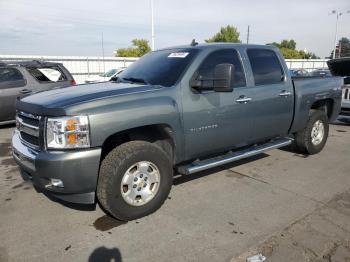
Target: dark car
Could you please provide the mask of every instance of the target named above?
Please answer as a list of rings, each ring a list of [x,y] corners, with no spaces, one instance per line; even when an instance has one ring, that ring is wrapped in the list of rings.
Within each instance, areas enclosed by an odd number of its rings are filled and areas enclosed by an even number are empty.
[[[313,71],[310,74],[310,76],[315,77],[332,77],[332,75],[330,71],[331,70],[325,69],[317,69]]]
[[[16,100],[22,98],[31,94],[62,87],[68,87],[76,84],[72,76],[66,68],[62,64],[58,63],[35,61],[23,61],[19,62],[0,62],[0,125],[15,122],[15,106]]]

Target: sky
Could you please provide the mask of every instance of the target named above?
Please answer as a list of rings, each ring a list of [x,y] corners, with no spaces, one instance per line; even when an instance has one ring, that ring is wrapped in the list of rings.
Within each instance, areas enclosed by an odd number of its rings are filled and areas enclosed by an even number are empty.
[[[102,56],[101,38],[103,32],[105,56],[114,56],[113,52],[116,48],[129,47],[133,38],[144,38],[151,41],[151,15],[150,0],[102,0],[98,1],[86,0],[0,0],[0,55],[35,55]],[[334,43],[336,16],[330,12],[334,10],[345,11],[350,10],[350,0],[274,0],[175,0],[154,0],[155,38],[155,48],[159,48],[189,43],[194,38],[200,43],[214,35],[222,26],[233,25],[237,27],[242,41],[246,41],[248,24],[250,27],[250,43],[259,44],[264,44],[285,39],[294,39],[297,43],[297,48],[315,53],[321,57],[329,56]],[[340,16],[338,37],[350,37],[350,13]]]

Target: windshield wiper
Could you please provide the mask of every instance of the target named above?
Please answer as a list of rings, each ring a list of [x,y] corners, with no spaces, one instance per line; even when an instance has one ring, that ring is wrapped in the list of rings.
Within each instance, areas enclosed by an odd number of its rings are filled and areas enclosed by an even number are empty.
[[[145,79],[139,78],[129,77],[125,77],[127,78],[121,78],[124,80],[134,83],[138,83],[149,84]]]

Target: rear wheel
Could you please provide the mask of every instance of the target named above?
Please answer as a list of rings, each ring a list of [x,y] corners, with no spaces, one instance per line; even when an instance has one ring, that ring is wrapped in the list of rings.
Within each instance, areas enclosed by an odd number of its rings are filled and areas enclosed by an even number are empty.
[[[316,110],[310,110],[309,117],[305,128],[301,131],[296,134],[296,147],[300,152],[310,154],[315,154],[320,152],[324,147],[326,143],[328,136],[329,129],[328,118],[324,111]]]
[[[154,212],[163,204],[169,193],[172,185],[173,171],[171,161],[163,150],[155,144],[143,141],[132,141],[121,145],[112,150],[105,158],[102,162],[98,181],[97,192],[98,199],[103,208],[113,216],[122,220],[133,220],[147,215]]]

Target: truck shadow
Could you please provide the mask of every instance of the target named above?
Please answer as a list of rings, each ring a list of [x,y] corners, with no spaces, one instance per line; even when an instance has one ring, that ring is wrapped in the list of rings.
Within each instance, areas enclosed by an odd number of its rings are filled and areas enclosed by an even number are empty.
[[[174,176],[173,185],[176,186],[197,179],[210,175],[214,174],[221,171],[234,168],[238,166],[246,164],[251,162],[254,161],[265,158],[271,156],[265,153],[263,153],[261,154],[244,159],[240,160],[227,164],[213,168],[204,171],[189,175],[182,175],[178,173],[175,173]]]

